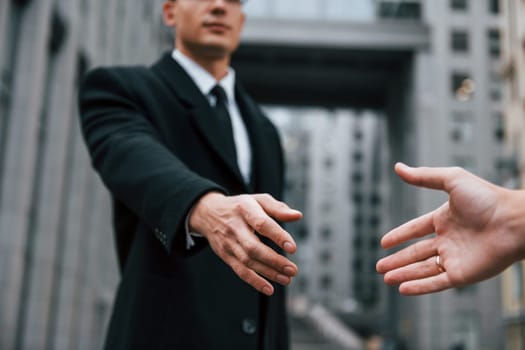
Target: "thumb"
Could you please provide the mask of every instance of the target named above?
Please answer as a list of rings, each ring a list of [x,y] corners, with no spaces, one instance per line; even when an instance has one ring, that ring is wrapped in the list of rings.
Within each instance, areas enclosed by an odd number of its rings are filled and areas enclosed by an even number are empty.
[[[453,177],[454,168],[450,167],[410,167],[402,163],[396,163],[395,167],[395,171],[401,179],[410,184],[420,187],[439,190],[446,190],[447,185]]]

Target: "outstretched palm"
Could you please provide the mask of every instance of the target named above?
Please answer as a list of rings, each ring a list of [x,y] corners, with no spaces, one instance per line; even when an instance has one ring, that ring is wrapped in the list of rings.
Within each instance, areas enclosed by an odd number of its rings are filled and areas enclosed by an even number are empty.
[[[405,248],[379,261],[377,265],[378,272],[385,273],[385,282],[389,284],[400,284],[400,293],[408,295],[415,295],[435,292],[454,287],[458,287],[483,280],[493,276],[501,271],[516,260],[514,242],[501,232],[507,227],[498,211],[504,211],[506,190],[489,183],[460,168],[411,168],[398,164],[395,171],[408,183],[424,187],[446,191],[449,195],[449,200],[437,209],[396,228],[383,236],[382,245],[386,250],[395,247],[410,240],[437,233],[429,237],[411,244]],[[440,256],[440,262],[446,271],[440,272],[436,262],[436,256]]]

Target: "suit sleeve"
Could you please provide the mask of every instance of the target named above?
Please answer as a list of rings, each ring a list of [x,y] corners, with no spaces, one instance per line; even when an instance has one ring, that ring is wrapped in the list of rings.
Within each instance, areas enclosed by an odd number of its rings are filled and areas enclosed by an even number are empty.
[[[182,253],[186,253],[184,222],[186,214],[199,197],[210,191],[226,192],[215,183],[196,174],[187,168],[161,141],[154,127],[138,106],[130,90],[125,83],[124,73],[109,69],[98,69],[89,73],[84,80],[79,93],[79,103],[82,131],[91,156],[93,166],[114,197],[124,204],[149,226],[169,254],[173,248]]]

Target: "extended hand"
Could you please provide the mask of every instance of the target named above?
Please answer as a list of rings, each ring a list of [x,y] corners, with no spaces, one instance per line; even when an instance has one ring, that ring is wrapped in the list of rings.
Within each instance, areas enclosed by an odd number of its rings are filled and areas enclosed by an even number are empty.
[[[297,266],[285,257],[279,254],[258,239],[255,232],[267,237],[288,253],[295,253],[296,245],[293,239],[272,217],[283,222],[299,220],[303,215],[298,211],[291,209],[284,203],[276,200],[269,195],[261,194],[255,195],[225,196],[219,193],[212,192],[205,195],[196,204],[189,220],[191,231],[200,233],[207,238],[212,249],[225,263],[229,265],[240,278],[261,292],[267,295],[273,294],[273,286],[264,277],[284,285],[289,284],[298,271]]]
[[[410,240],[437,233],[433,236],[418,241],[395,253],[380,260],[377,264],[377,271],[385,274],[384,279],[387,284],[399,284],[400,294],[415,295],[435,292],[454,287],[460,287],[492,277],[503,270],[522,256],[519,247],[523,246],[516,229],[519,225],[515,219],[524,215],[515,212],[519,207],[523,208],[523,194],[496,186],[460,168],[411,168],[401,164],[396,164],[395,170],[403,180],[413,185],[446,191],[449,195],[449,200],[436,210],[421,216],[394,229],[384,236],[381,243],[384,249],[393,248]],[[441,272],[436,260],[436,256],[440,256]],[[525,237],[521,236],[522,242]],[[522,226],[519,233],[523,231]]]

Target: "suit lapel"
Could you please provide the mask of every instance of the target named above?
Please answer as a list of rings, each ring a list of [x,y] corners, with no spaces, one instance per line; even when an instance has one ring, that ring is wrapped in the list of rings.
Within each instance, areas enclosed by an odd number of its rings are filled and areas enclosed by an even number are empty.
[[[206,97],[201,92],[191,78],[181,66],[171,57],[171,53],[167,53],[152,67],[153,71],[157,73],[160,78],[187,106],[190,113],[190,118],[196,128],[208,143],[210,147],[227,166],[233,175],[242,183],[244,182],[238,168],[236,159],[232,159],[224,146],[226,141],[223,133],[218,132],[221,128]]]

